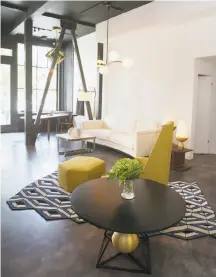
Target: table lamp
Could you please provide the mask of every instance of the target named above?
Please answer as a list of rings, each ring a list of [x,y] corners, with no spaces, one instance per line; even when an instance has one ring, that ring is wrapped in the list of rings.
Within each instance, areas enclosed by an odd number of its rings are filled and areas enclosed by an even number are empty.
[[[78,100],[81,101],[86,102],[84,101],[89,101],[93,107],[92,109],[93,111],[93,116],[95,117],[96,108],[95,110],[96,104],[96,92],[95,88],[89,88],[91,89],[87,91],[79,90],[78,91]]]
[[[184,149],[184,143],[188,138],[188,129],[186,123],[182,120],[181,119],[178,123],[176,133],[176,139],[179,143],[178,144],[178,149],[181,151],[185,150]]]

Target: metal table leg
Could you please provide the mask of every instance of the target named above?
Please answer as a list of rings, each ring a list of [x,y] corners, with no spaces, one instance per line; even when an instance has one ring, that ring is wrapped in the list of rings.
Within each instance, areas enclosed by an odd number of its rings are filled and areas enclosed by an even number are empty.
[[[87,147],[87,143],[89,142],[85,141],[86,145],[86,148],[82,146],[83,149],[88,153],[88,152],[91,153],[95,151],[95,139],[95,138],[91,140],[93,140],[92,145],[93,143],[92,149],[88,148]]]
[[[64,140],[64,156],[68,155],[67,154],[67,140]]]
[[[95,137],[93,140],[93,147],[92,152],[96,151],[95,150]]]
[[[139,236],[140,243],[136,250],[134,252],[126,254],[122,253],[119,252],[110,257],[103,261],[103,257],[110,243],[112,243],[111,239],[112,237],[113,232],[105,231],[101,246],[99,251],[98,258],[96,266],[98,268],[102,268],[107,269],[124,271],[128,272],[137,273],[151,274],[151,266],[150,255],[149,240],[147,234],[143,234]],[[130,260],[130,264],[131,266],[131,261],[135,266],[135,268],[127,267],[117,267],[115,262],[115,266],[112,266],[111,263],[116,258],[120,256],[123,256]],[[138,251],[140,255],[140,257],[138,257]]]
[[[85,149],[85,141],[82,140],[81,143],[81,149]]]
[[[51,125],[51,121],[52,120],[48,119],[47,124],[47,130],[48,140],[50,140],[50,133]]]
[[[64,151],[60,151],[60,142],[60,138],[58,138],[58,143],[57,141],[58,145],[58,151],[59,155],[62,155],[66,156],[68,152],[67,149],[67,145],[68,141],[64,139],[61,140],[62,142],[63,140],[63,145]]]

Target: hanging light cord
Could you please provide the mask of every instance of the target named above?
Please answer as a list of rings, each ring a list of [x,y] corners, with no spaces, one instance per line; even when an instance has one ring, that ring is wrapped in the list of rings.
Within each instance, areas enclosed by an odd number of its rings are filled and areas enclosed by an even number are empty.
[[[56,37],[55,40],[56,38],[55,46],[56,48],[57,44],[57,31],[56,33]]]
[[[106,65],[108,65],[108,51],[109,37],[109,19],[110,9],[110,5],[108,5],[107,21],[107,46],[106,61]]]

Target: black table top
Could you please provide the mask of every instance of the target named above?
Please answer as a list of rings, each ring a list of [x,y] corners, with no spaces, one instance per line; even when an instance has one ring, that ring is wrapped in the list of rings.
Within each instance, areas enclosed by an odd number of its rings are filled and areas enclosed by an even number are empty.
[[[185,214],[186,210],[186,204],[182,197],[176,192],[170,188],[152,181],[146,180],[135,180],[134,185],[135,198],[131,200],[126,200],[121,197],[123,186],[119,186],[118,182],[104,178],[89,181],[77,187],[73,192],[71,196],[71,201],[72,209],[83,219],[93,225],[103,229],[123,233],[132,233],[137,234],[149,232],[159,231],[170,227],[181,220]]]

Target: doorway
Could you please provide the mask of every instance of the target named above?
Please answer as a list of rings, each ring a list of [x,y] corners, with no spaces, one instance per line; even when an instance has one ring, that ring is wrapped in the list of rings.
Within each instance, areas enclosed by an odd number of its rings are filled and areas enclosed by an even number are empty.
[[[212,76],[204,75],[199,75],[198,78],[198,88],[197,92],[198,92],[197,98],[196,109],[197,110],[196,115],[195,136],[195,143],[194,152],[200,154],[206,154],[210,153],[210,132],[211,112],[211,108],[212,86]]]
[[[207,57],[200,57],[195,60],[195,71],[194,96],[193,111],[194,109],[193,118],[192,135],[193,147],[194,153],[199,154],[216,154],[216,130],[215,126],[216,122],[216,56],[209,56]]]

